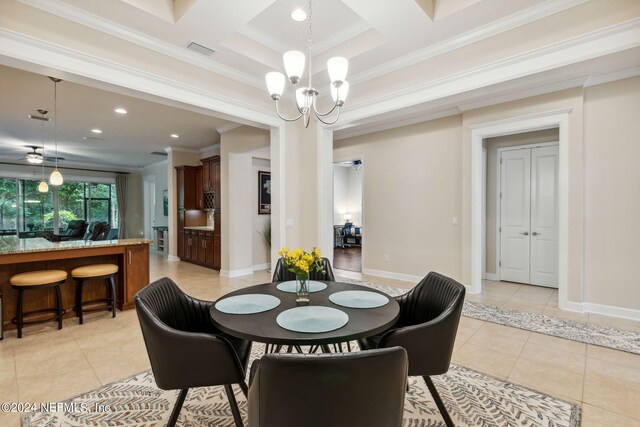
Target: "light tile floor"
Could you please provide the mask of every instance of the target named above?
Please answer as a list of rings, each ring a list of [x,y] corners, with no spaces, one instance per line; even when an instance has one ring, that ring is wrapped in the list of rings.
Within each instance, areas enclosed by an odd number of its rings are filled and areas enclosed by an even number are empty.
[[[562,398],[580,403],[583,409],[582,426],[640,426],[640,356],[557,338],[463,317],[459,329],[453,358],[453,362]],[[29,327],[19,341],[13,331],[8,331],[0,345],[0,402],[54,402],[74,396],[149,368],[148,360],[134,309],[119,313],[114,320],[106,312],[89,315],[82,326],[73,319],[65,319],[63,330],[57,331],[53,323]],[[557,309],[557,290],[509,283],[485,282],[482,294],[467,296],[470,300],[632,330],[640,332],[640,323],[607,317],[567,312]],[[173,278],[187,293],[199,298],[213,300],[235,289],[270,281],[270,275],[264,271],[248,276],[231,279],[221,277],[214,271],[184,262],[167,262],[161,255],[151,252],[151,280],[166,276]],[[409,289],[414,284],[345,271],[336,271],[337,275]],[[0,413],[0,426],[19,426],[19,415]]]

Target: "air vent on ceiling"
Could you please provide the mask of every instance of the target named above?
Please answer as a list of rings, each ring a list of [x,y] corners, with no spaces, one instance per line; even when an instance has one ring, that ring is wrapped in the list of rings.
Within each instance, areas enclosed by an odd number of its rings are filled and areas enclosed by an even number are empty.
[[[187,48],[204,55],[209,56],[213,55],[215,52],[214,50],[201,45],[194,42],[191,42],[187,47]]]
[[[169,155],[165,152],[161,152],[156,151],[152,152],[149,154],[160,155],[158,156],[163,156],[167,157]]]
[[[98,142],[103,141],[103,139],[98,137],[86,136],[82,138],[88,142]]]
[[[35,120],[46,121],[50,121],[50,118],[49,118],[42,116],[33,115],[29,115],[28,117]]]

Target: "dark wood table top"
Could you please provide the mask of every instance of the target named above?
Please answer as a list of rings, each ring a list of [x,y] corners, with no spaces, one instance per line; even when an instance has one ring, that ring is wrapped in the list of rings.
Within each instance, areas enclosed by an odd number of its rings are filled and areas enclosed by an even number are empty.
[[[252,286],[226,294],[221,299],[244,294],[263,294],[275,296],[281,300],[280,306],[268,311],[254,314],[228,314],[221,312],[212,305],[210,312],[213,320],[220,330],[230,335],[247,340],[271,344],[294,345],[318,345],[345,342],[373,335],[386,330],[395,323],[399,315],[399,305],[394,298],[374,289],[359,285],[338,282],[322,281],[328,285],[325,290],[310,293],[310,306],[322,306],[340,309],[350,317],[347,324],[339,329],[323,333],[303,333],[290,331],[283,328],[276,323],[276,317],[282,312],[298,306],[295,293],[282,292],[276,288],[277,283],[270,283]],[[384,306],[375,308],[349,308],[337,305],[329,300],[329,296],[333,293],[348,290],[368,291],[384,295],[389,298],[389,302]]]

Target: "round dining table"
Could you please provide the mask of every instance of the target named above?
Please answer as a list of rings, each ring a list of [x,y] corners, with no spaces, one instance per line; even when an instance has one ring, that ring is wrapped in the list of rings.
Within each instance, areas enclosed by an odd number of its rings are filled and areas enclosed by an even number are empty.
[[[329,344],[337,344],[370,336],[385,331],[395,323],[399,315],[399,306],[395,299],[377,290],[360,285],[330,281],[320,281],[328,286],[324,290],[310,293],[310,302],[306,304],[297,304],[295,293],[283,291],[277,288],[278,283],[268,283],[244,288],[222,296],[209,310],[214,322],[221,331],[238,338],[268,344],[297,346],[308,345],[325,347]],[[280,314],[290,309],[305,306],[328,307],[348,314],[348,320],[344,326],[327,332],[295,332],[280,326],[276,320]],[[215,305],[228,298],[243,295],[265,295],[278,298],[280,302],[275,308],[252,314],[231,314],[220,311]],[[351,308],[333,303],[330,299],[331,294],[344,291],[365,291],[380,294],[388,298],[386,304],[373,308]]]

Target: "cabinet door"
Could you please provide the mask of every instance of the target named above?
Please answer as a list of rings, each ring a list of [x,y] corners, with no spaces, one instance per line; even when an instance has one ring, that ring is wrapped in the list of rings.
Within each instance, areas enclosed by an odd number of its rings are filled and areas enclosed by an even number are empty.
[[[214,204],[216,208],[220,207],[220,199],[221,201],[220,190],[221,186],[220,179],[220,175],[221,171],[220,166],[220,160],[219,156],[212,161],[212,184],[215,195]]]
[[[212,234],[206,238],[204,242],[205,242],[205,260],[204,262],[206,266],[213,268],[215,267],[215,249],[214,238]]]
[[[197,247],[198,251],[197,262],[201,264],[206,264],[206,250],[207,252],[206,243],[206,238],[203,236],[198,236],[197,241]]]
[[[211,179],[211,163],[208,159],[203,161],[202,172],[202,183],[203,191],[210,191],[212,186]]]
[[[195,183],[195,192],[196,204],[198,209],[204,209],[204,202],[203,179],[203,167],[198,166],[200,167],[196,167],[195,172],[194,185]]]
[[[184,210],[191,210],[198,209],[197,203],[196,192],[195,180],[196,174],[196,167],[186,166],[184,168]]]
[[[135,294],[144,287],[149,284],[149,251],[147,243],[142,245],[127,246],[125,250],[125,280],[124,293],[119,297],[125,299],[122,301],[118,301],[118,306],[125,309],[133,307],[133,303]]]

